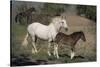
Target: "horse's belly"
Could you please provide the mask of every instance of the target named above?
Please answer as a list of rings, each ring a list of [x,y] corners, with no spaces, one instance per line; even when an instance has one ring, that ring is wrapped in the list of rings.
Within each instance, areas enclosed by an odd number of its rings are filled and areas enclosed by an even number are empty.
[[[49,36],[48,31],[48,29],[46,28],[38,28],[35,33],[36,36],[42,39],[47,40]]]
[[[30,25],[28,28],[28,31],[32,36],[37,36],[39,38],[44,40],[47,40],[51,38],[52,39],[52,36],[54,36],[53,34],[55,34],[55,31],[51,31],[50,28],[48,26],[46,26],[39,23],[34,23]],[[52,34],[52,33],[54,33]]]
[[[41,39],[46,40],[48,40],[48,36],[44,33],[45,34],[41,33],[37,33],[36,36]]]

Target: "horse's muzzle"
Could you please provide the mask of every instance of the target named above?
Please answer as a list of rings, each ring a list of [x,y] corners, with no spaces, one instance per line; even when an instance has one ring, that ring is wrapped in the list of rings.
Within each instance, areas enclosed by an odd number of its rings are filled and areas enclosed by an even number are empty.
[[[65,28],[66,31],[68,31],[68,28]]]

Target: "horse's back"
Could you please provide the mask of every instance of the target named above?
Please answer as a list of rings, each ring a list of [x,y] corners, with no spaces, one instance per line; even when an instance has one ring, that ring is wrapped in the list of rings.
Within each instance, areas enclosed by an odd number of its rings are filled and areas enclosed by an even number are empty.
[[[28,29],[33,28],[37,29],[35,28],[37,27],[43,25],[38,22],[33,22],[35,23],[32,23],[28,25]]]
[[[48,29],[49,30],[47,26],[37,22],[33,23],[28,26],[28,31],[32,36],[36,35],[38,37],[42,39],[48,39],[48,31],[49,33]]]

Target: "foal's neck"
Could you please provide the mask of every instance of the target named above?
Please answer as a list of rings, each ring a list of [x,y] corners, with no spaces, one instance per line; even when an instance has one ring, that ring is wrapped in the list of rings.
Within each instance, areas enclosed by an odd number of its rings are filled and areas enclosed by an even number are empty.
[[[81,35],[79,34],[72,34],[72,38],[76,41],[78,41],[81,37]]]

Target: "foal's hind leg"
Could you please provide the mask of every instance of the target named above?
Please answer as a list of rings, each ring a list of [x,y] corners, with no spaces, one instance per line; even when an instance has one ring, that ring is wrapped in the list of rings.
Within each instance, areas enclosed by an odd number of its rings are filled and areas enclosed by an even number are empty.
[[[55,44],[54,48],[55,47],[54,49],[56,56],[57,59],[59,59],[58,50],[58,44]]]
[[[33,48],[32,49],[32,53],[37,53],[36,42],[37,38],[35,36],[33,37],[32,35],[32,41],[33,39],[32,44]]]
[[[54,45],[54,52],[53,53],[55,57],[56,55],[55,44]]]
[[[75,55],[75,47],[71,47],[71,59],[73,59]]]

